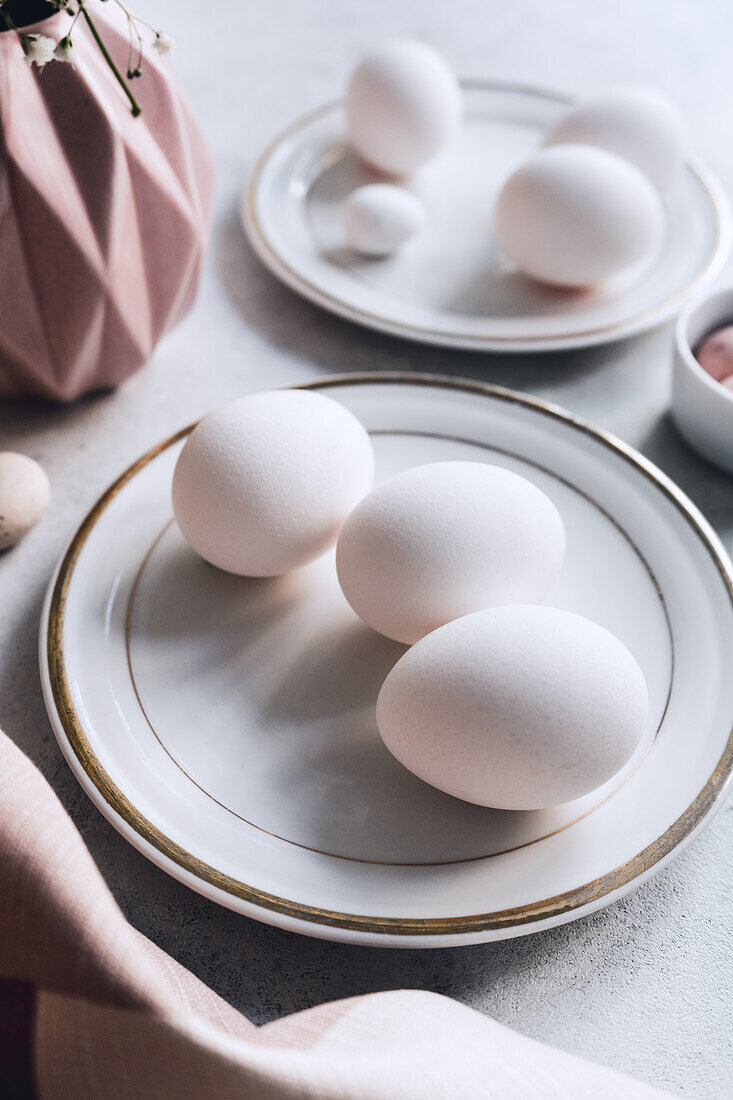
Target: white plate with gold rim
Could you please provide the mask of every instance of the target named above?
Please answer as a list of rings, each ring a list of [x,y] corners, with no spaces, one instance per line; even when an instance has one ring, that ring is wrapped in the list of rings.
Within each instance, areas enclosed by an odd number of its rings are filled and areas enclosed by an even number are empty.
[[[720,185],[711,173],[696,161],[689,161],[667,201],[667,230],[659,254],[596,290],[575,292],[553,289],[525,279],[502,262],[492,235],[492,213],[495,196],[509,173],[540,144],[542,136],[571,101],[568,96],[519,85],[478,80],[463,82],[466,122],[446,153],[422,170],[409,184],[427,205],[427,226],[394,257],[378,260],[361,258],[344,246],[341,222],[342,204],[351,189],[379,178],[356,159],[346,143],[342,104],[330,104],[299,119],[267,148],[251,174],[242,205],[243,224],[253,247],[270,270],[291,288],[326,309],[368,327],[434,345],[509,352],[558,350],[610,342],[650,329],[673,316],[686,298],[720,271],[729,247],[729,213]]]
[[[379,479],[415,464],[455,458],[497,463],[523,473],[551,496],[565,519],[568,556],[548,602],[586,615],[618,634],[638,659],[649,684],[652,720],[642,747],[623,773],[587,798],[543,812],[509,813],[469,806],[422,783],[392,759],[378,737],[373,712],[379,686],[404,647],[375,635],[354,616],[338,590],[332,553],[286,579],[249,580],[225,574],[199,560],[184,542],[171,516],[170,488],[173,465],[188,428],[148,452],[109,489],[83,522],[51,582],[41,628],[40,662],[47,707],[62,750],[91,800],[128,840],[170,874],[223,905],[281,927],[327,938],[389,946],[449,946],[525,934],[587,914],[620,897],[663,865],[707,822],[722,800],[733,765],[733,676],[733,590],[730,564],[711,529],[675,486],[639,455],[553,406],[502,389],[427,376],[369,374],[313,382],[353,411],[373,435]]]

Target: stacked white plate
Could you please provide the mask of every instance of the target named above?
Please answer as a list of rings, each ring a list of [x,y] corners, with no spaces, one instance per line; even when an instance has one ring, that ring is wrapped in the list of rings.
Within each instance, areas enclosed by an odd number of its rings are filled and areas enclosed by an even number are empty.
[[[666,202],[666,234],[660,251],[649,261],[626,272],[600,289],[575,291],[544,287],[507,268],[492,237],[493,200],[509,174],[538,147],[545,132],[570,104],[569,97],[526,87],[483,81],[463,81],[466,121],[446,153],[421,171],[412,184],[426,205],[428,217],[426,228],[393,257],[377,260],[361,258],[344,246],[342,223],[343,200],[356,186],[378,179],[348,148],[343,106],[333,103],[299,120],[268,147],[251,175],[242,207],[244,224],[253,247],[276,276],[300,294],[332,312],[369,327],[429,344],[510,352],[564,349],[608,342],[642,332],[674,316],[686,298],[720,271],[729,247],[729,213],[719,183],[701,163],[691,160]]]

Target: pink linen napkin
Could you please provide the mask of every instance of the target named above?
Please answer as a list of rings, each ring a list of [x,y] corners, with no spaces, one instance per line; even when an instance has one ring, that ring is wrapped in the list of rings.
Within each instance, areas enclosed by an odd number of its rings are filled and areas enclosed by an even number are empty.
[[[439,1098],[495,1100],[645,1100],[670,1095],[621,1075],[521,1036],[481,1014],[437,994],[417,991],[384,992],[324,1005],[257,1028],[126,922],[77,832],[50,787],[27,758],[0,731],[0,1098],[51,1100],[200,1100],[319,1098],[326,1100],[421,1100]]]

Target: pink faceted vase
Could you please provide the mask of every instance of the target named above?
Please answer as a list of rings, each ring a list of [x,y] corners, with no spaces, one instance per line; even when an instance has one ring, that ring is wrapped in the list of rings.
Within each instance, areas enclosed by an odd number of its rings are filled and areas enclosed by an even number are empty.
[[[117,385],[147,361],[161,336],[189,310],[196,292],[210,220],[212,165],[206,143],[163,59],[147,48],[135,93],[143,112],[137,119],[81,19],[73,31],[78,53],[75,65],[53,60],[41,70],[27,65],[16,34],[0,33],[0,397],[35,396],[69,402],[83,393]],[[125,31],[114,19],[95,17],[109,51],[122,70],[127,66],[128,43]],[[58,40],[68,31],[69,17],[62,13],[22,31],[45,33]]]

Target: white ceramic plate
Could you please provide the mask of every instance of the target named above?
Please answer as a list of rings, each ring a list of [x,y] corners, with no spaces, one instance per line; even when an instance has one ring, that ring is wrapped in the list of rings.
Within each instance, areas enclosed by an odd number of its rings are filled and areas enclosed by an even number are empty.
[[[379,178],[360,163],[345,144],[345,122],[341,104],[331,104],[297,121],[264,152],[249,180],[242,208],[244,227],[256,252],[278,278],[313,302],[348,319],[385,332],[431,344],[482,350],[537,351],[587,346],[613,341],[650,328],[673,316],[687,296],[720,271],[728,250],[728,211],[719,183],[700,163],[690,161],[668,201],[666,238],[656,257],[596,291],[573,292],[547,288],[524,278],[502,263],[492,236],[493,199],[510,172],[537,147],[548,127],[571,102],[566,96],[503,83],[464,81],[466,122],[450,149],[411,183],[428,208],[427,226],[394,258],[375,260],[360,258],[344,246],[340,212],[345,196],[358,185]]]
[[[379,686],[404,647],[373,634],[348,608],[337,585],[332,553],[288,579],[248,580],[221,573],[193,555],[172,520],[169,482],[186,429],[147,453],[112,486],[81,525],[50,588],[41,631],[41,668],[47,707],[62,749],[81,784],[105,816],[141,851],[184,883],[230,908],[282,927],[322,937],[393,946],[446,946],[520,935],[572,919],[610,903],[657,869],[708,820],[723,794],[731,769],[733,611],[730,564],[707,524],[668,479],[627,448],[553,407],[509,391],[430,377],[374,374],[315,382],[354,412],[373,434],[379,479],[416,464],[451,458],[497,463],[521,472],[546,491],[562,512],[568,535],[567,560],[548,602],[585,614],[616,633],[637,657],[649,683],[652,721],[644,744],[624,773],[585,799],[541,813],[509,813],[473,807],[434,790],[403,769],[384,748],[375,729],[374,708]]]

